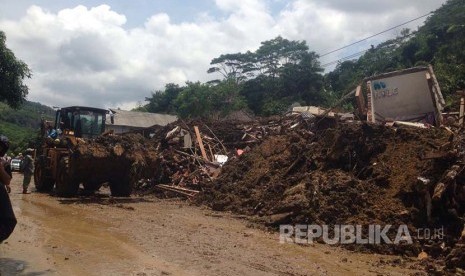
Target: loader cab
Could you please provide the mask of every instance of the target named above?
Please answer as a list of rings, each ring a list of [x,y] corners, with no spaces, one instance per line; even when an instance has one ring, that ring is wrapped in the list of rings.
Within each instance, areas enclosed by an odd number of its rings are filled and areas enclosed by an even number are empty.
[[[55,129],[62,135],[83,138],[94,138],[105,132],[105,119],[108,112],[107,110],[103,109],[89,107],[75,106],[58,109],[56,113],[55,124]]]

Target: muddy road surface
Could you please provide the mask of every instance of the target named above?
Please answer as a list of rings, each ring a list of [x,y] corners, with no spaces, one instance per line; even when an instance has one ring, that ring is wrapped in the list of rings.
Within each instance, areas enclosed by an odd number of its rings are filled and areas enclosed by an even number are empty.
[[[0,275],[242,275],[402,275],[415,273],[414,264],[394,265],[405,262],[397,257],[355,253],[327,245],[301,246],[290,244],[280,244],[277,234],[258,229],[245,220],[231,214],[213,212],[206,208],[193,206],[182,200],[169,200],[152,197],[111,198],[105,190],[95,196],[64,199],[34,192],[25,195],[21,194],[22,175],[15,173],[10,196],[19,222],[11,237],[0,246]]]

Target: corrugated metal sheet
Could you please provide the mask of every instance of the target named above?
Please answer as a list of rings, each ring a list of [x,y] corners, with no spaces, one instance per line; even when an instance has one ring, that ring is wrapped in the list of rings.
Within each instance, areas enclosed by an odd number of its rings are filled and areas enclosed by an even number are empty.
[[[140,112],[128,111],[116,109],[110,109],[113,114],[114,118],[114,124],[111,124],[111,115],[107,115],[106,124],[116,126],[127,126],[139,128],[146,128],[151,127],[155,125],[164,126],[177,120],[177,116],[162,114],[144,112]]]

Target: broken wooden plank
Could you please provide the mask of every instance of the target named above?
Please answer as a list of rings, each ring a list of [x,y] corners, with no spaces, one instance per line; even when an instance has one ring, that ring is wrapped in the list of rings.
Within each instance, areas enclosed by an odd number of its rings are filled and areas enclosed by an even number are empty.
[[[210,154],[212,162],[213,161],[215,161],[215,158],[211,147],[210,144],[207,144]]]
[[[166,191],[172,192],[186,196],[190,198],[195,196],[200,192],[198,191],[189,189],[175,186],[163,184],[159,184],[155,186],[155,188],[160,189]]]
[[[228,150],[226,148],[223,144],[222,142],[210,128],[205,124],[204,125],[210,132],[213,136],[219,143],[222,147],[224,151],[225,156],[226,155],[228,154]]]
[[[198,161],[198,162],[202,162],[209,165],[217,167],[221,166],[220,165],[216,163],[205,160],[197,156],[192,155],[184,152],[183,151],[175,150],[175,152],[179,153],[186,156],[190,157]],[[200,163],[199,163],[200,165],[202,164]]]
[[[455,131],[454,133],[449,127],[443,126],[442,127],[442,128],[451,134],[455,135]]]
[[[442,94],[441,87],[440,89],[439,83],[434,72],[432,65],[429,65],[428,68],[429,72],[430,72],[433,83],[433,87],[435,88],[434,95],[435,96],[438,103],[443,106],[446,104]]]
[[[208,157],[205,150],[203,143],[198,126],[194,126],[194,130],[196,135],[197,141],[199,144],[199,145],[201,152],[202,156],[205,160],[209,161]]]
[[[371,81],[368,81],[367,84],[367,121],[370,122],[375,122],[374,115],[373,101],[372,96],[371,85]]]
[[[460,102],[459,120],[459,122],[460,127],[462,127],[463,126],[465,110],[465,98],[463,97],[461,97]]]
[[[447,188],[445,184],[441,182],[437,184],[434,190],[434,192],[432,198],[433,201],[439,201],[442,197]]]
[[[169,188],[178,190],[192,193],[199,193],[199,191],[197,190],[190,189],[178,186],[172,185],[162,184],[158,184],[157,186]]]
[[[362,115],[366,115],[367,114],[367,110],[365,102],[365,99],[362,92],[362,88],[361,85],[358,85],[356,89],[355,95],[358,109],[360,114]]]
[[[302,159],[305,156],[299,155],[295,160],[288,168],[283,175],[283,176],[287,176],[294,168]]]
[[[422,160],[435,159],[446,159],[453,158],[457,156],[457,154],[458,153],[449,151],[447,152],[432,152],[424,153],[421,157]]]
[[[428,128],[424,123],[414,122],[398,121],[394,121],[394,125],[398,126],[399,125],[407,126],[409,127],[424,128]]]

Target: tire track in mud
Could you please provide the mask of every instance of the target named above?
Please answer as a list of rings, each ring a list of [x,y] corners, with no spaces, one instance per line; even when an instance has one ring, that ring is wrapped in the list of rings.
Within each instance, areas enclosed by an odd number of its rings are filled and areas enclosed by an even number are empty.
[[[22,177],[17,174],[11,196],[19,223],[8,243],[0,245],[0,275],[245,275],[375,275],[379,273],[387,275],[403,275],[414,271],[405,268],[377,267],[378,256],[357,254],[324,245],[306,246],[298,246],[294,244],[280,244],[276,233],[268,233],[248,226],[248,222],[235,219],[231,214],[214,212],[193,206],[183,201],[133,197],[117,199],[109,198],[104,192],[96,197],[64,199],[37,193],[26,195],[20,194]]]
[[[135,275],[139,273],[147,273],[151,275],[185,275],[185,271],[168,262],[159,260],[154,256],[150,256],[140,248],[133,244],[123,235],[112,230],[112,224],[92,219],[90,211],[71,204],[60,204],[56,198],[40,194],[23,195],[13,191],[11,196],[18,221],[18,225],[13,234],[7,242],[8,246],[0,257],[0,265],[6,267],[1,275],[14,275],[22,273],[28,273],[68,275]],[[41,267],[42,271],[34,268]]]

